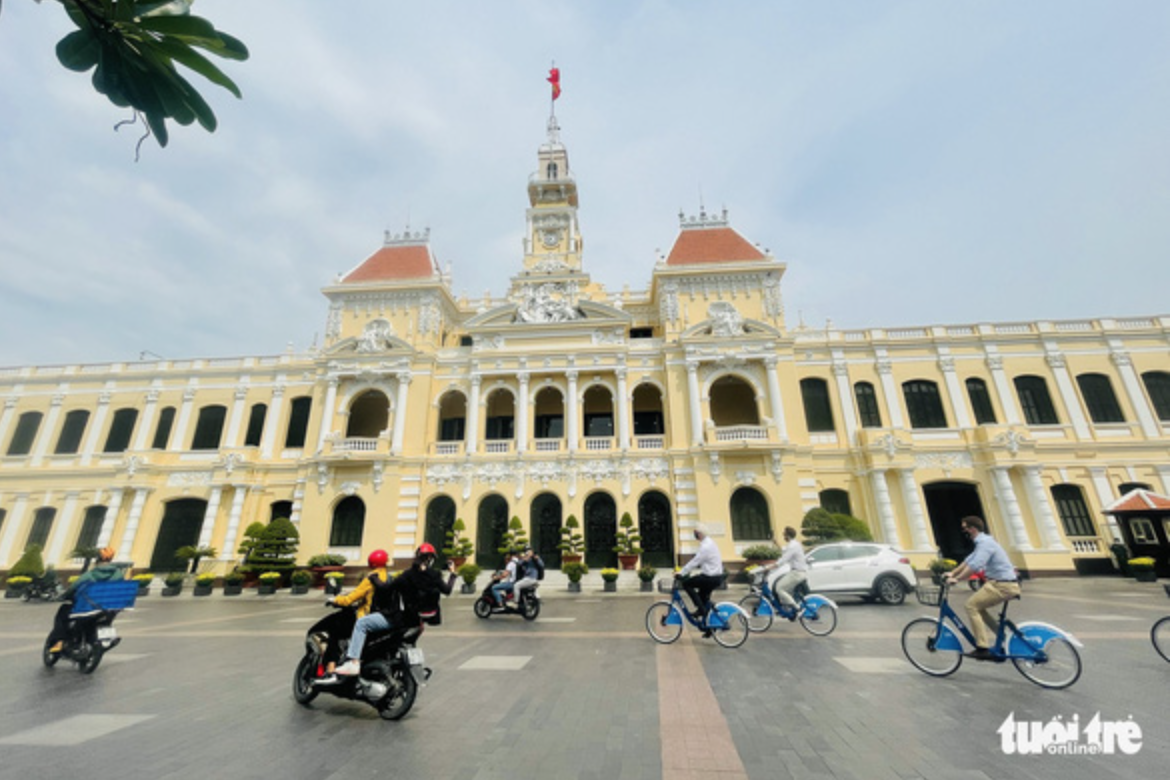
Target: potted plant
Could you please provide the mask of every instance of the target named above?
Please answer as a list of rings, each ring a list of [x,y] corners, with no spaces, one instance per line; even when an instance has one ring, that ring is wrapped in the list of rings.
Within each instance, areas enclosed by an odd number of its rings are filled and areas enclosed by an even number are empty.
[[[83,562],[82,573],[86,572],[92,563],[99,555],[99,548],[91,546],[78,546],[68,554],[68,558],[74,560],[81,559]]]
[[[237,596],[242,593],[243,583],[245,578],[243,574],[237,570],[233,570],[224,575],[224,596]]]
[[[508,529],[503,535],[501,542],[501,546],[496,550],[501,554],[506,555],[510,553],[515,554],[521,552],[528,543],[528,540],[523,528],[523,524],[518,516],[513,516],[509,523]]]
[[[620,520],[619,527],[615,535],[615,545],[613,549],[618,555],[620,563],[622,569],[629,570],[635,569],[638,558],[642,551],[638,544],[641,540],[640,534],[635,527],[630,512],[624,512]]]
[[[32,581],[32,577],[21,575],[16,575],[7,577],[6,585],[5,598],[9,599],[21,597],[28,586]]]
[[[942,581],[944,575],[956,568],[957,562],[952,559],[939,557],[932,560],[929,564],[932,582],[936,585],[941,585]]]
[[[647,564],[640,567],[637,571],[637,575],[640,581],[640,590],[643,592],[650,592],[653,588],[653,582],[657,574],[657,568]]]
[[[25,549],[22,555],[13,565],[8,573],[8,580],[9,586],[7,597],[14,598],[22,595],[34,579],[40,579],[46,571],[41,552],[42,547],[38,544],[30,544]],[[27,582],[16,582],[16,593],[12,592],[13,580],[19,578],[27,578]]]
[[[218,553],[217,549],[213,547],[198,547],[190,545],[186,545],[177,549],[174,556],[185,561],[190,561],[189,568],[189,572],[193,574],[197,571],[199,562],[203,557],[214,558]]]
[[[211,573],[203,573],[196,576],[193,592],[193,596],[210,596],[215,579],[215,575]]]
[[[177,572],[172,572],[167,574],[164,580],[164,587],[161,594],[165,597],[171,597],[179,595],[182,591],[184,580],[184,574]]]
[[[148,596],[150,592],[150,587],[154,577],[153,573],[143,572],[132,577],[133,580],[138,583],[139,588],[138,595],[142,597]]]
[[[299,569],[290,574],[291,592],[294,595],[306,595],[313,580],[313,576],[308,570]]]
[[[616,592],[616,582],[620,572],[618,569],[608,568],[603,568],[600,572],[603,582],[603,588],[604,592]]]
[[[566,520],[565,524],[560,530],[562,540],[557,546],[562,553],[562,564],[578,563],[582,560],[585,550],[583,535],[579,531],[579,523],[575,516],[570,514]]]
[[[457,569],[461,568],[472,554],[474,550],[473,542],[462,535],[467,528],[462,518],[456,518],[451,530],[446,532],[447,545],[442,551],[454,564]]]
[[[316,554],[308,559],[308,567],[316,576],[316,586],[327,586],[326,576],[331,572],[343,572],[346,559],[343,554]]]
[[[325,593],[328,595],[336,595],[341,593],[344,576],[344,572],[340,571],[333,571],[325,574]]]
[[[1128,560],[1129,569],[1136,581],[1143,582],[1151,582],[1156,581],[1157,577],[1155,569],[1156,561],[1151,557],[1139,557]]]
[[[259,582],[258,595],[273,595],[280,584],[282,576],[280,572],[276,571],[267,571],[260,574],[258,578]]]
[[[458,575],[462,578],[461,593],[468,594],[473,594],[476,590],[476,579],[481,572],[481,567],[474,563],[465,563],[457,569]]]
[[[581,591],[580,583],[582,578],[588,571],[587,566],[582,562],[578,560],[562,564],[562,571],[568,579],[568,592],[579,592]]]

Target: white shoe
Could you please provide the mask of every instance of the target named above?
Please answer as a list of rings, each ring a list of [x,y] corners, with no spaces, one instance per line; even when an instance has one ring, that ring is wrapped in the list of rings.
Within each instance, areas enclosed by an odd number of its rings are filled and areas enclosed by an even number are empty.
[[[357,676],[360,672],[360,663],[355,659],[348,659],[347,661],[336,668],[334,674],[341,676]]]
[[[334,672],[325,676],[312,681],[312,685],[323,686],[336,684],[340,682],[340,680]]]

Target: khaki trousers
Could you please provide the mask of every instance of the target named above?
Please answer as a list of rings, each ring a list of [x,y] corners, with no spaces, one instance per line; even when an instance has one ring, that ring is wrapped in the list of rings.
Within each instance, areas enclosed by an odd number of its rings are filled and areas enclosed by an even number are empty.
[[[978,591],[969,597],[965,605],[969,626],[975,638],[977,647],[990,648],[995,638],[995,633],[998,628],[998,617],[991,614],[991,608],[1003,603],[1020,594],[1019,582],[1003,582],[988,580]]]

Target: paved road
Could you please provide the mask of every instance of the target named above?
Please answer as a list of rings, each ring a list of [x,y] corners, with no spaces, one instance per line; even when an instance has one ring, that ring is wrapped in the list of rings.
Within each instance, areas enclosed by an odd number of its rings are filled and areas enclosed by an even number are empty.
[[[929,610],[913,603],[892,609],[841,598],[841,625],[831,637],[817,640],[787,622],[731,651],[689,632],[677,645],[657,646],[643,632],[643,612],[656,595],[547,592],[541,621],[529,624],[515,617],[478,620],[471,613],[471,596],[455,596],[446,604],[443,627],[429,629],[421,644],[436,673],[405,720],[387,724],[370,707],[322,697],[305,709],[291,699],[290,682],[307,626],[323,613],[320,596],[145,598],[118,622],[124,641],[90,677],[65,664],[47,671],[38,654],[55,607],[0,599],[0,778],[59,778],[92,774],[130,778],[352,778],[381,777],[623,780],[627,778],[833,778],[838,779],[1163,778],[1170,748],[1169,666],[1149,646],[1148,628],[1170,608],[1162,587],[1111,578],[1030,582],[1012,613],[1016,619],[1044,619],[1071,630],[1084,642],[1085,676],[1068,691],[1042,691],[1007,665],[966,662],[952,678],[932,679],[914,670],[902,657],[898,637],[906,621]],[[1132,721],[1142,729],[1141,750],[1133,755],[1005,755],[997,730],[1010,714],[1017,722],[1079,719],[1082,728],[1099,712],[1101,721]]]

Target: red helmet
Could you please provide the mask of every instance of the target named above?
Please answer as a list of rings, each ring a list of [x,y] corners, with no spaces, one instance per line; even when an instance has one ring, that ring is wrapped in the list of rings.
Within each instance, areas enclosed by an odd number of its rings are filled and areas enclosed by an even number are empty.
[[[421,557],[425,555],[430,555],[434,556],[437,555],[435,547],[432,544],[424,542],[417,550],[416,557]]]
[[[388,561],[388,553],[384,550],[378,549],[372,552],[371,552],[368,558],[368,563],[371,568],[380,568],[385,567]]]

